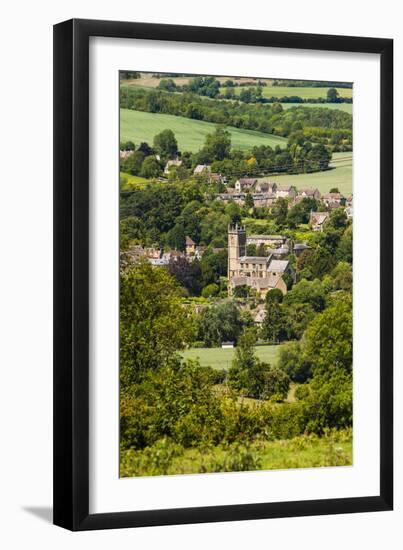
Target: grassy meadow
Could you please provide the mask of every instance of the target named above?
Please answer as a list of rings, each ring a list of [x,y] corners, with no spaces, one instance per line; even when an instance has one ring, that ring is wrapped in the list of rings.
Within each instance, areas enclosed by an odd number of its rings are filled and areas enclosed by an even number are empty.
[[[201,366],[210,366],[216,369],[228,369],[230,366],[235,354],[235,348],[191,348],[180,353],[186,359],[198,359]],[[255,349],[257,357],[262,361],[273,365],[276,363],[281,345],[268,345],[264,346],[257,346]]]
[[[130,140],[137,144],[143,141],[152,143],[155,135],[166,129],[171,129],[174,133],[179,145],[179,149],[196,152],[203,146],[206,136],[215,131],[216,124],[166,114],[152,113],[130,110],[120,109],[120,138],[122,142]],[[264,145],[286,147],[287,139],[281,137],[250,130],[227,127],[231,134],[232,147],[236,149],[248,150],[255,146]]]
[[[295,185],[297,189],[304,187],[317,187],[322,194],[327,193],[332,187],[337,187],[341,193],[348,197],[352,192],[352,152],[346,152],[344,153],[333,153],[332,161],[330,164],[330,170],[308,174],[299,174],[295,175],[289,174],[274,176],[272,178],[278,185]]]

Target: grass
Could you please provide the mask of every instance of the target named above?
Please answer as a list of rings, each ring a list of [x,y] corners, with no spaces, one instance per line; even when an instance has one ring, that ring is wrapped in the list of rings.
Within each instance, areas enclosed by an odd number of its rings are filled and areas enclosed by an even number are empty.
[[[147,449],[143,451],[124,450],[121,455],[121,477],[173,474],[189,474],[217,472],[287,469],[322,467],[351,466],[353,462],[352,431],[347,429],[336,432],[332,432],[322,437],[311,435],[303,435],[287,440],[268,441],[260,439],[247,446],[222,446],[203,448],[180,449],[170,453],[163,447],[159,450],[157,458]]]
[[[235,354],[235,348],[191,348],[180,353],[186,359],[199,359],[201,366],[210,366],[216,369],[228,369],[230,366]],[[276,363],[281,345],[256,346],[256,355],[260,360],[273,365]]]
[[[180,150],[197,151],[203,146],[206,136],[215,130],[216,124],[171,115],[151,113],[131,110],[121,109],[120,114],[120,141],[132,140],[135,144],[145,141],[152,144],[154,136],[165,129],[171,129],[174,133],[178,142]],[[245,150],[249,150],[254,146],[264,145],[286,147],[287,140],[281,137],[250,130],[227,127],[231,134],[233,148]]]
[[[148,183],[150,181],[145,178],[139,176],[135,176],[125,172],[120,172],[120,176],[121,188],[124,191],[129,190],[140,185],[141,186]]]
[[[335,110],[340,110],[347,113],[352,114],[353,110],[353,103],[342,103],[338,104],[330,103],[321,104],[309,103],[281,103],[283,109],[287,110],[293,107],[298,107],[321,108],[325,108]]]
[[[322,194],[329,192],[332,187],[337,187],[341,193],[347,196],[351,194],[353,189],[352,182],[352,164],[353,152],[347,152],[345,153],[334,153],[333,156],[330,170],[308,174],[286,175],[273,176],[271,179],[280,185],[293,185],[298,189],[304,187],[311,187],[318,188]]]

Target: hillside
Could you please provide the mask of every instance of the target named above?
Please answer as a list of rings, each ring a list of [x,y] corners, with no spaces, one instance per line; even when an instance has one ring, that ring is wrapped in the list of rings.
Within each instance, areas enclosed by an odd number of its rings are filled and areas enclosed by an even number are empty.
[[[337,187],[341,193],[347,196],[352,193],[352,152],[344,153],[333,153],[332,162],[330,163],[331,169],[326,171],[311,173],[313,174],[303,174],[291,175],[289,174],[272,177],[273,181],[281,185],[295,185],[298,189],[304,187],[317,187],[322,194],[329,192],[332,187]]]
[[[145,141],[151,144],[155,135],[165,129],[171,129],[175,134],[180,149],[195,152],[199,150],[203,145],[207,134],[214,132],[216,124],[170,115],[144,112],[125,109],[120,109],[120,141],[132,140],[135,144]],[[228,127],[232,138],[232,147],[238,149],[249,150],[254,146],[264,145],[286,147],[287,140],[281,137],[250,130]]]

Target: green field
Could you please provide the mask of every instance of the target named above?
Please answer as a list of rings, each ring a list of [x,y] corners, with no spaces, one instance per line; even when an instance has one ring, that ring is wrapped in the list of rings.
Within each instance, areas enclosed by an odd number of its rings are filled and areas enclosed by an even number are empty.
[[[266,86],[262,88],[262,94],[264,98],[294,96],[300,97],[303,99],[307,99],[326,98],[329,87],[297,87],[275,86]],[[352,88],[336,88],[340,97],[352,98]],[[247,87],[241,87],[239,86],[234,88],[236,96],[238,95],[242,89],[247,89]],[[220,88],[221,93],[225,91],[225,88]]]
[[[309,103],[281,103],[283,109],[287,110],[293,107],[298,107],[321,108],[325,108],[335,110],[340,110],[347,113],[352,114],[353,110],[353,103],[327,103],[323,104]]]
[[[165,129],[171,129],[174,133],[179,145],[179,149],[195,152],[199,150],[203,145],[207,134],[214,132],[216,124],[170,115],[144,112],[124,109],[120,109],[120,141],[132,141],[138,145],[142,140],[152,144],[154,136]],[[281,137],[250,130],[227,127],[231,134],[233,148],[245,150],[249,150],[254,146],[264,145],[286,147],[287,140]]]
[[[216,369],[228,369],[230,366],[235,354],[235,348],[192,348],[182,352],[181,355],[186,359],[199,359],[201,366],[210,366]],[[262,361],[274,365],[277,360],[278,355],[281,345],[267,345],[265,346],[258,346],[255,348],[257,357]]]
[[[322,194],[327,193],[332,187],[337,187],[341,193],[348,197],[352,192],[352,162],[353,152],[346,152],[344,153],[334,153],[331,165],[333,168],[329,170],[321,172],[317,172],[310,174],[288,175],[273,176],[271,179],[281,185],[294,185],[297,189],[303,187],[317,187]]]

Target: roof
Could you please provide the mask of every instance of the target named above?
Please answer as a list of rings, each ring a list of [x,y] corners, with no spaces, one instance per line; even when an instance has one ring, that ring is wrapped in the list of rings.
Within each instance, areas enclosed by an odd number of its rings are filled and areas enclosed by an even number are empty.
[[[258,180],[255,178],[241,178],[238,180],[241,185],[254,185],[256,184]]]
[[[286,240],[286,237],[281,235],[267,235],[263,234],[261,235],[251,235],[247,237],[247,240],[251,239],[252,240],[258,240],[256,239],[263,240],[279,240],[283,241]]]
[[[328,212],[311,212],[310,219],[312,221],[320,224],[322,223],[328,218],[329,214]]]
[[[290,263],[286,260],[281,260],[273,259],[270,263],[269,267],[271,272],[278,272],[283,273],[287,268],[289,264]]]
[[[257,289],[275,288],[282,276],[281,274],[275,274],[271,273],[266,277],[245,277],[239,276],[231,278],[231,284],[236,287],[237,286],[247,285]]]
[[[271,251],[273,254],[284,255],[289,253],[289,251],[288,247],[283,247],[285,246],[278,248]]]
[[[188,236],[187,235],[185,240],[186,244],[187,245],[195,245],[196,243]]]
[[[289,191],[295,186],[289,185],[280,185],[277,187],[277,191]]]
[[[340,193],[328,193],[322,196],[322,198],[326,199],[335,200],[339,200],[344,198],[344,196]]]
[[[315,195],[313,194],[318,193],[320,194],[318,189],[316,188],[301,188],[298,193],[299,195],[303,194],[308,195]]]
[[[240,263],[258,263],[265,264],[269,261],[269,257],[263,256],[244,256],[239,258]]]
[[[311,247],[304,243],[295,243],[294,246],[294,250],[303,250],[311,248]]]

